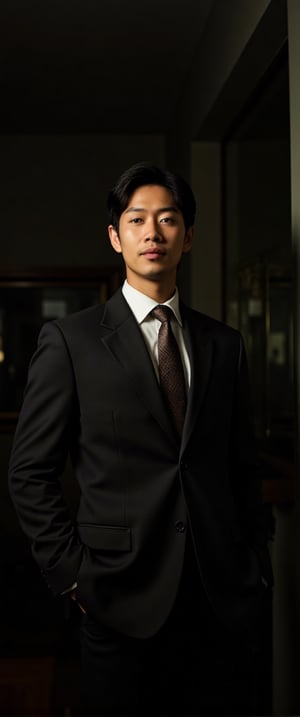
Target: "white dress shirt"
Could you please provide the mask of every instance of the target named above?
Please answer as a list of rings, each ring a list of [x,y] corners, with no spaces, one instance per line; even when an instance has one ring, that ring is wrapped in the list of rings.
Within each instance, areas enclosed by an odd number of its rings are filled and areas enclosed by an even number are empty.
[[[123,294],[132,311],[141,330],[153,364],[158,379],[159,381],[158,364],[158,333],[162,323],[150,313],[159,303],[136,289],[135,289],[125,280],[122,289]],[[190,363],[188,354],[185,346],[182,329],[182,321],[179,308],[179,296],[177,287],[174,294],[168,301],[158,305],[168,306],[172,311],[171,326],[177,342],[182,360],[187,390],[190,385]]]

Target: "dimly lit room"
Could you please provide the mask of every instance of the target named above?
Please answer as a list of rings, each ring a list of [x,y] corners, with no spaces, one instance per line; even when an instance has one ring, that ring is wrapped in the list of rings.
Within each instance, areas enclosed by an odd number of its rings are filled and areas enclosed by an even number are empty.
[[[232,335],[242,337],[248,367],[254,432],[262,481],[262,512],[274,578],[260,617],[260,645],[256,655],[257,673],[249,694],[249,714],[274,717],[300,714],[300,572],[296,546],[300,546],[299,511],[299,338],[300,156],[300,0],[154,0],[147,2],[112,0],[2,0],[0,8],[1,63],[0,166],[0,522],[2,539],[0,553],[0,715],[14,717],[52,715],[58,717],[80,715],[80,637],[82,610],[67,592],[78,587],[61,581],[56,594],[48,583],[18,517],[8,483],[9,463],[32,356],[43,324],[64,322],[67,316],[110,301],[123,285],[125,272],[114,224],[108,233],[107,197],[123,172],[136,163],[148,163],[181,176],[191,188],[197,204],[192,250],[183,256],[178,269],[178,289],[183,303],[233,330]],[[60,477],[63,500],[75,525],[82,493],[73,470],[80,450],[85,451],[84,418],[75,425],[79,443],[75,457],[66,454]],[[103,555],[119,546],[119,561],[127,559],[126,539],[135,550],[135,538],[126,533],[126,519],[117,520],[119,535],[107,537]],[[117,436],[139,427],[133,402],[131,425],[122,425],[122,415],[103,415]],[[221,520],[234,533],[231,517],[219,494]],[[183,472],[194,450],[192,442],[180,459]],[[176,518],[176,540],[183,540],[184,522]],[[134,450],[138,462],[144,447],[139,442]],[[210,432],[207,419],[203,435]],[[218,363],[212,351],[212,367]],[[85,459],[92,464],[92,451]],[[85,351],[81,343],[74,351]]]

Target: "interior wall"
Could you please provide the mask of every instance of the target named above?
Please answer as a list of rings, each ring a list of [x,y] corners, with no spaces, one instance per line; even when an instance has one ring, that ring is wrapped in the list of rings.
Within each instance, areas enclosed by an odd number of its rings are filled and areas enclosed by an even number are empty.
[[[191,302],[193,307],[221,321],[222,315],[222,217],[221,194],[221,149],[219,143],[193,142],[191,150],[191,183],[197,203],[197,209],[195,233],[191,257]]]
[[[199,43],[191,71],[186,80],[185,90],[173,124],[173,132],[192,138],[217,138],[222,125],[222,132],[226,131],[232,119],[240,110],[257,82],[257,71],[263,73],[268,65],[271,56],[276,53],[286,32],[285,11],[285,0],[225,0],[216,0]],[[220,108],[222,112],[222,119],[220,125]]]
[[[241,143],[239,157],[239,170],[241,191],[239,201],[240,223],[240,231],[243,239],[240,243],[240,263],[251,262],[259,256],[266,259],[270,258],[273,262],[284,260],[284,249],[289,260],[290,252],[290,237],[287,231],[290,225],[290,185],[286,181],[289,176],[290,158],[288,140],[249,140]]]
[[[165,142],[163,135],[56,135],[50,136],[14,135],[2,136],[0,138],[0,178],[1,182],[0,203],[0,228],[1,236],[0,263],[8,265],[53,265],[103,265],[112,266],[121,261],[111,248],[107,236],[107,222],[106,201],[108,191],[122,171],[135,162],[148,160],[165,166]]]

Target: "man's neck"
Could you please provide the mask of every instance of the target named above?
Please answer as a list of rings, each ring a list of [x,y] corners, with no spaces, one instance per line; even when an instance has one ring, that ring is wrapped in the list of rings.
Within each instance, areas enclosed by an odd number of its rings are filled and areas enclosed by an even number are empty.
[[[167,301],[174,295],[176,288],[175,284],[162,285],[158,282],[151,281],[145,282],[139,282],[133,281],[127,277],[127,281],[130,286],[140,292],[144,294],[158,303],[163,303]]]

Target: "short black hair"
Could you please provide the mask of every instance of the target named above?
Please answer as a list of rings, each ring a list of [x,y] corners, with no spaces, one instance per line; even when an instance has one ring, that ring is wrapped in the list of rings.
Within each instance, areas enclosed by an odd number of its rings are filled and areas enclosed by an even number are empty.
[[[195,220],[196,206],[195,198],[189,185],[182,177],[167,170],[163,170],[149,162],[141,162],[135,164],[123,172],[109,193],[107,203],[109,215],[109,222],[118,232],[120,217],[127,207],[130,199],[134,191],[140,187],[147,185],[154,185],[163,186],[171,192],[177,208],[182,212],[186,231],[193,225]]]

